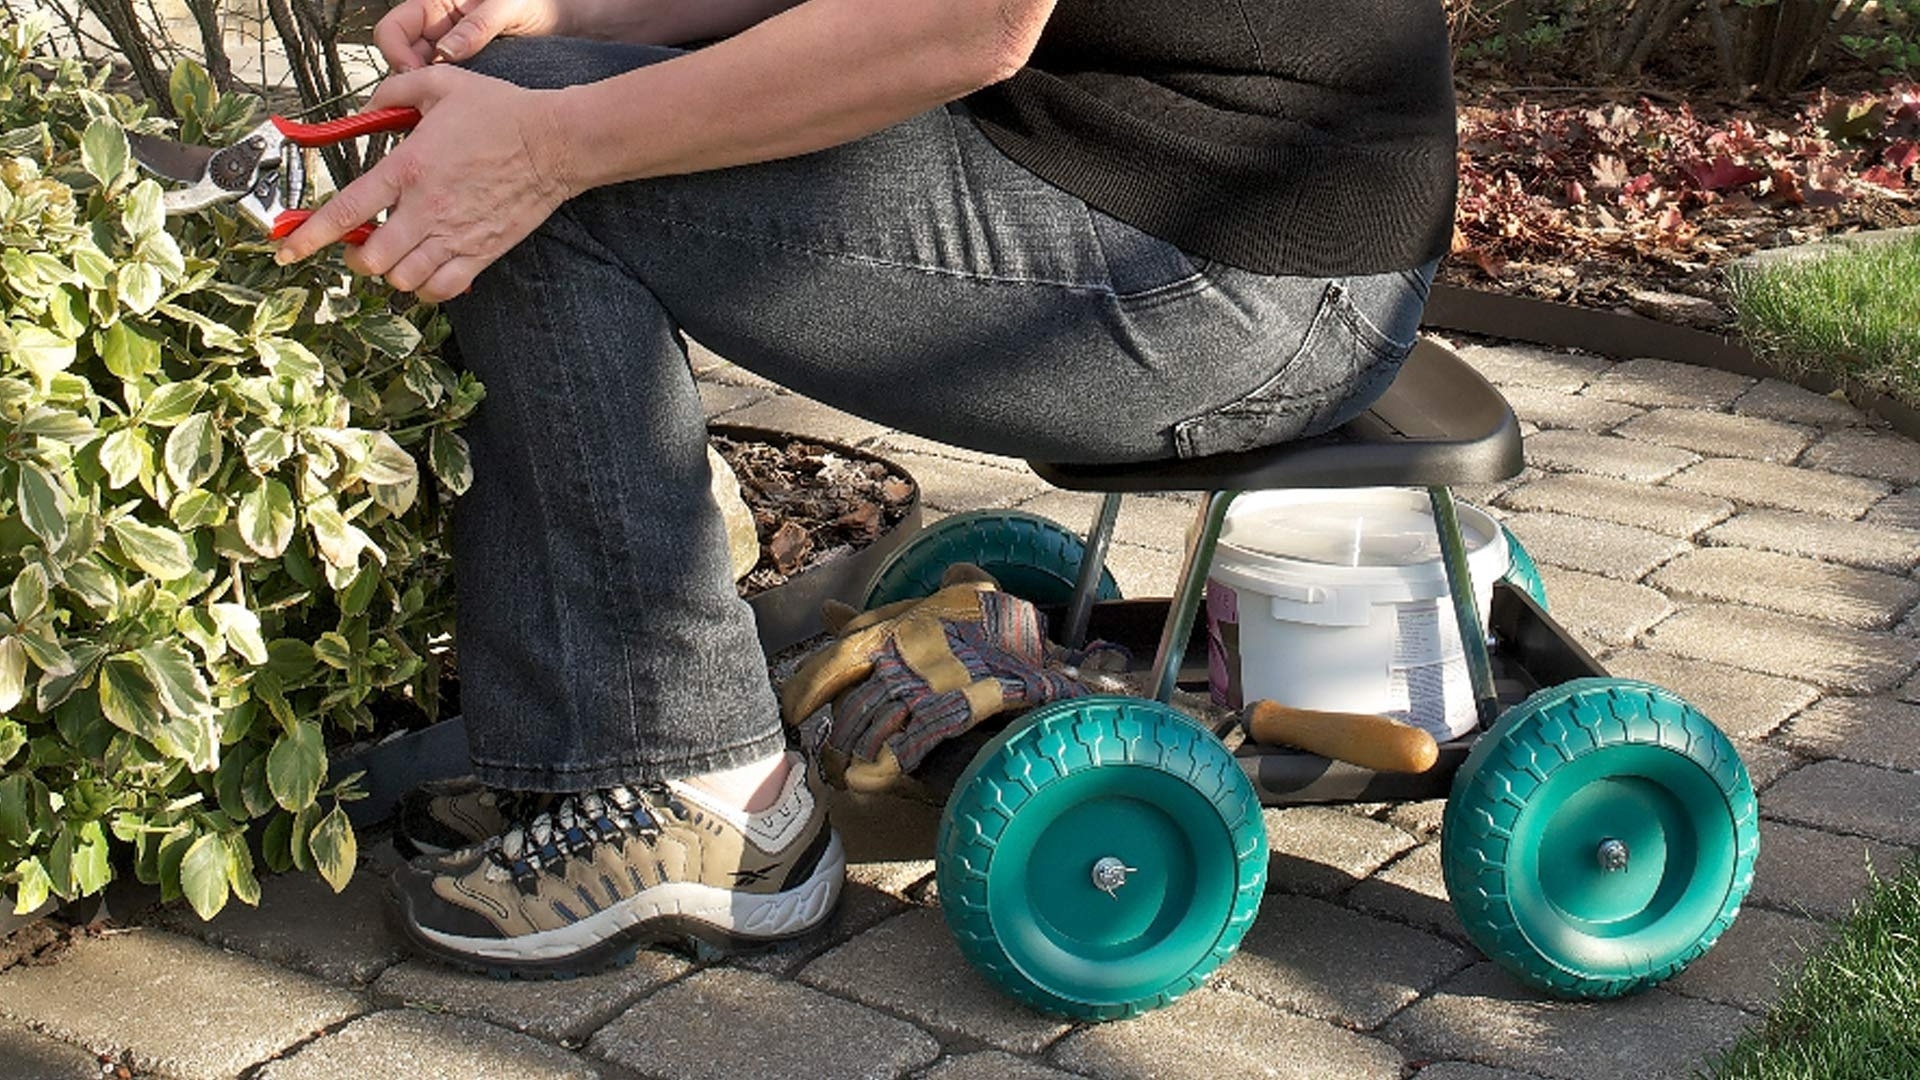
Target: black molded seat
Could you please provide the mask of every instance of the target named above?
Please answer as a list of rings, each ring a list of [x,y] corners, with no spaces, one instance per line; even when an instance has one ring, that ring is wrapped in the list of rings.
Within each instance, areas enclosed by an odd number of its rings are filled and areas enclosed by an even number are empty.
[[[1390,388],[1367,413],[1328,435],[1231,454],[1115,465],[1083,465],[1029,462],[1030,467],[1047,482],[1067,490],[1115,492],[1252,490],[1389,486],[1427,487],[1498,481],[1517,474],[1522,468],[1522,442],[1516,417],[1500,393],[1452,350],[1437,341],[1423,338],[1416,344]]]

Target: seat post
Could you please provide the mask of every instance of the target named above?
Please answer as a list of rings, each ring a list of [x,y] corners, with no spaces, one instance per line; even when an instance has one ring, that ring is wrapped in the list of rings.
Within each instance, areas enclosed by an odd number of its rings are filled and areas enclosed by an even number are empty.
[[[1468,557],[1454,501],[1447,486],[1434,486],[1427,489],[1432,507],[1455,616],[1466,661],[1479,724],[1483,730],[1491,727],[1500,712],[1486,641],[1477,607]]]
[[[1163,703],[1171,703],[1184,653],[1204,594],[1204,588],[1228,509],[1240,491],[1209,491],[1202,501],[1192,534],[1189,538],[1183,568],[1157,650],[1152,679],[1154,698]]]
[[[1086,540],[1075,588],[1068,611],[1062,642],[1068,649],[1078,649],[1084,646],[1091,613],[1103,575],[1106,557],[1115,528],[1122,497],[1121,493],[1113,492],[1104,496]]]

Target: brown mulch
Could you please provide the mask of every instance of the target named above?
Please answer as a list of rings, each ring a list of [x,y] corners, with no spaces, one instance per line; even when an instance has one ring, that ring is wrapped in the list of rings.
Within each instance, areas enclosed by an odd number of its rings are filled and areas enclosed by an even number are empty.
[[[810,567],[848,555],[869,544],[906,517],[916,492],[910,478],[877,458],[855,455],[801,439],[779,442],[745,441],[714,435],[711,443],[738,475],[743,497],[752,513],[762,546],[761,562],[740,581],[742,595],[748,596],[782,584]]]

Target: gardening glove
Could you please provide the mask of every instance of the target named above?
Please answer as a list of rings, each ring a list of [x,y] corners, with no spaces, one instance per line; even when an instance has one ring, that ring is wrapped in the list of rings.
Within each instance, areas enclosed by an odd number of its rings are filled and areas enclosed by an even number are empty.
[[[833,709],[820,759],[827,777],[854,791],[886,791],[919,765],[933,748],[995,715],[1089,692],[1086,686],[1061,668],[1045,640],[1043,619],[1031,603],[1001,591],[985,573],[964,564],[950,569],[939,591],[923,599],[902,601],[855,616],[842,607],[827,613],[839,639],[814,654],[782,688],[782,711],[787,723],[797,725],[830,701]]]

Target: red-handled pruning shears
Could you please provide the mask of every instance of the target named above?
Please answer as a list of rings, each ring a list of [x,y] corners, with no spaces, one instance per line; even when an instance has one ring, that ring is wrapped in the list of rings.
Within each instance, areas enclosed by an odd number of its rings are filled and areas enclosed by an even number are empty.
[[[274,115],[231,146],[216,148],[190,145],[152,135],[128,133],[133,158],[154,174],[189,185],[165,192],[162,202],[168,214],[198,210],[219,202],[233,201],[274,240],[288,235],[313,213],[303,205],[309,194],[307,151],[366,135],[411,130],[421,118],[418,110],[403,107],[374,110],[319,123],[301,123]],[[361,244],[371,235],[374,224],[360,224],[341,239],[348,244]]]

